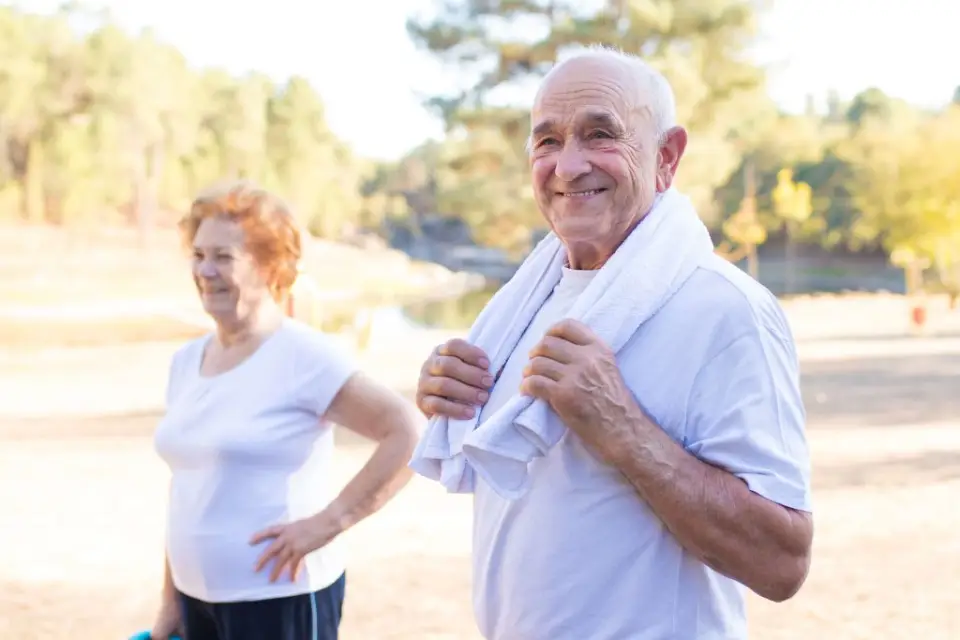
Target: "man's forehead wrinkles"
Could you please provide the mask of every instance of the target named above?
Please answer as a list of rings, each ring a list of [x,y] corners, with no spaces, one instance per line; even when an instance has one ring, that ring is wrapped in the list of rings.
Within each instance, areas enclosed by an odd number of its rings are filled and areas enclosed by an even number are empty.
[[[581,108],[588,105],[592,105],[609,109],[622,109],[627,105],[621,88],[613,84],[609,86],[599,83],[591,83],[590,86],[571,87],[562,91],[558,90],[550,93],[543,97],[542,102],[543,108]]]
[[[633,107],[625,98],[622,87],[611,81],[596,80],[589,83],[578,84],[570,87],[555,87],[540,97],[533,113],[535,120],[552,121],[554,126],[565,125],[583,119],[583,111],[603,112],[614,117],[615,121],[622,124],[624,120],[632,115]]]

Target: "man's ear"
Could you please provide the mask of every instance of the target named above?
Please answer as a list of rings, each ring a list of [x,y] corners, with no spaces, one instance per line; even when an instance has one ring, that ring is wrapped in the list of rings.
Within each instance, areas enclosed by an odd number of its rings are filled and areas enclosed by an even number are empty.
[[[658,192],[666,191],[672,184],[678,167],[687,145],[688,136],[684,128],[678,126],[670,129],[663,135],[658,154],[657,181],[657,188]]]

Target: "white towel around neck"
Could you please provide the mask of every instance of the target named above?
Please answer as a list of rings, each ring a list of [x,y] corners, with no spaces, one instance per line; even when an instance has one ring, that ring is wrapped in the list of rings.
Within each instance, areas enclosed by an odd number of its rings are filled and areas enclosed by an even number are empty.
[[[619,351],[643,322],[654,315],[714,250],[710,236],[689,199],[672,188],[661,195],[651,209],[578,298],[566,316],[587,324],[615,353]],[[480,424],[478,411],[473,419],[433,418],[428,424],[410,462],[410,467],[422,476],[439,482],[451,493],[473,493],[478,473],[498,494],[510,500],[522,496],[529,485],[528,464],[547,453],[562,438],[565,428],[545,402],[518,393]],[[536,246],[511,279],[498,291],[477,318],[466,339],[487,353],[493,374],[501,371],[526,329],[561,278],[567,254],[560,240],[552,232]]]

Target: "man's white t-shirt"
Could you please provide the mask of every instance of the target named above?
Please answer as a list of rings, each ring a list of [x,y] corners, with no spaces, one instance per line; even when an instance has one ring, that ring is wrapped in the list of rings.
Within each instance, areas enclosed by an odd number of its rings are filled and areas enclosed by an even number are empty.
[[[294,320],[285,319],[281,327],[239,366],[213,377],[200,376],[201,357],[212,334],[190,342],[174,354],[169,377],[166,413],[155,432],[155,448],[172,472],[167,525],[167,553],[175,587],[182,593],[207,602],[230,602],[268,599],[312,592],[330,586],[344,571],[344,560],[337,540],[306,556],[305,569],[294,583],[286,575],[272,585],[269,581],[271,565],[258,573],[254,571],[257,560],[270,541],[250,546],[251,535],[269,526],[291,522],[321,512],[335,496],[330,477],[334,447],[332,427],[322,419],[336,395],[355,370],[353,362],[329,337]]]
[[[574,433],[570,432],[546,456],[531,463],[530,492],[514,502],[502,498],[480,479],[474,497],[473,571],[474,609],[479,628],[487,640],[742,640],[747,638],[743,586],[712,570],[684,550],[619,472],[598,460]],[[649,416],[688,452],[743,479],[752,491],[785,506],[810,511],[809,466],[797,358],[787,321],[775,298],[761,284],[718,256],[699,269],[655,316],[641,326],[617,357],[625,382]],[[509,360],[480,416],[491,415],[518,390],[529,352],[549,327],[561,320],[597,272],[566,270],[560,283],[539,312]]]

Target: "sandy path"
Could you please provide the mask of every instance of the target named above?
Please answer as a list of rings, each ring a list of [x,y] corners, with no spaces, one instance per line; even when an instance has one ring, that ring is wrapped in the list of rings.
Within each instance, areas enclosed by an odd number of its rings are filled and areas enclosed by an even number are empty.
[[[914,340],[879,336],[856,338],[837,334],[804,340],[804,391],[809,411],[817,519],[814,566],[808,583],[798,597],[780,606],[750,598],[751,637],[763,640],[960,639],[960,519],[960,384],[960,344],[953,338]],[[0,499],[5,523],[0,529],[0,637],[21,640],[118,640],[150,620],[159,585],[164,469],[151,453],[149,435],[157,416],[142,409],[158,397],[156,363],[165,361],[168,346],[132,352],[38,356],[16,366],[7,359],[0,389],[5,414],[0,417]],[[347,534],[351,554],[344,640],[469,640],[475,637],[469,601],[469,500],[446,495],[426,481],[416,480],[397,502]],[[408,386],[421,352],[438,335],[375,349],[366,366],[382,379],[400,387]],[[62,410],[42,419],[16,418],[14,409],[43,408],[45,398],[17,398],[37,388],[35,375],[55,373],[44,388]],[[343,480],[361,464],[368,449],[356,442],[343,444],[336,474]],[[114,417],[94,417],[105,406]]]

